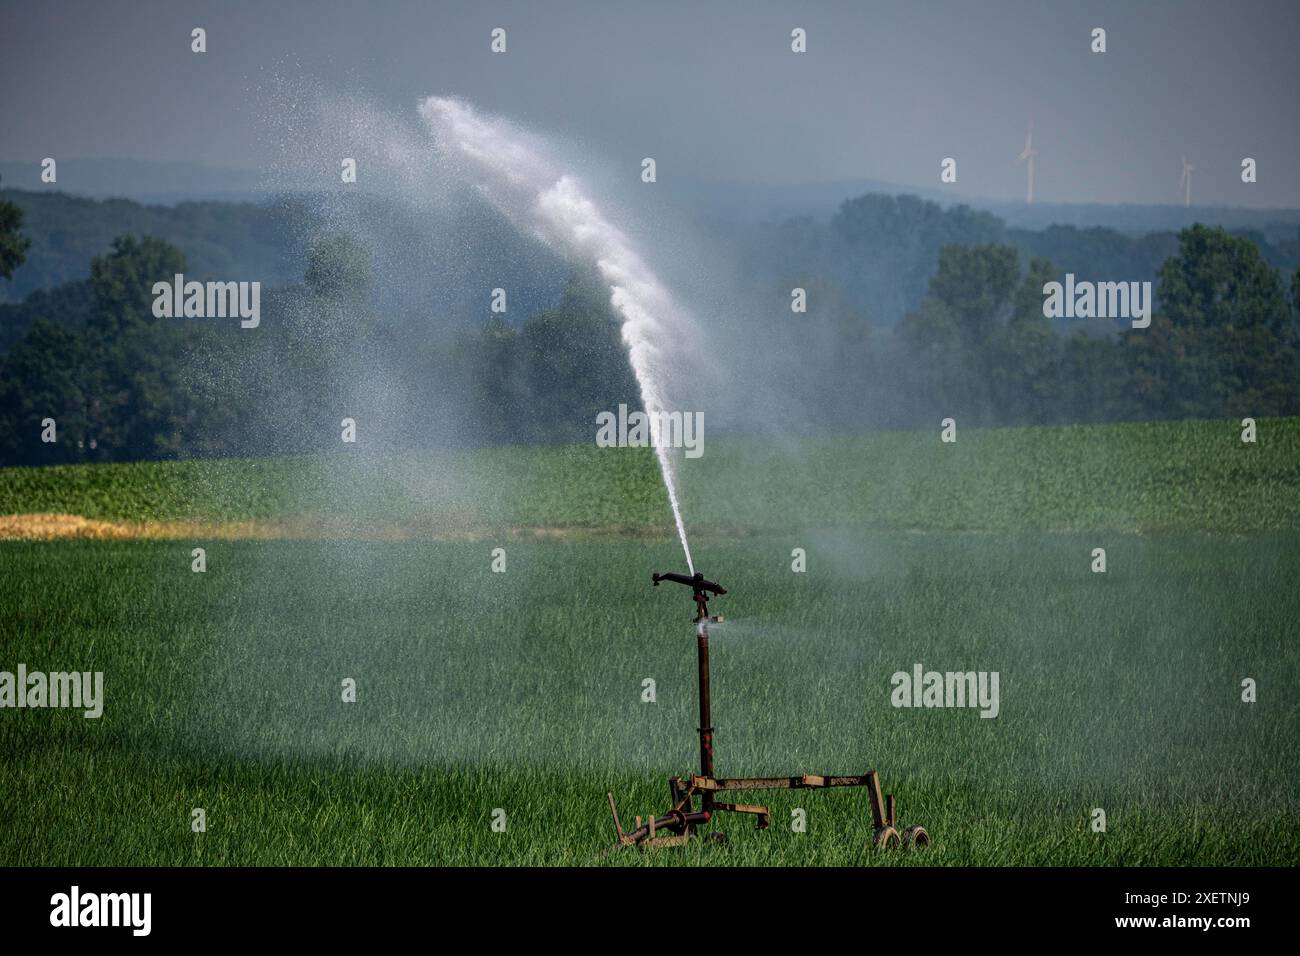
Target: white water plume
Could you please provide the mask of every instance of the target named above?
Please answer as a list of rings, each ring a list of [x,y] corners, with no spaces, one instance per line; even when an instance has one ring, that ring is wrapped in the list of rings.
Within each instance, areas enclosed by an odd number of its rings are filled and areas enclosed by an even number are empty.
[[[694,326],[624,232],[611,223],[588,196],[577,179],[557,165],[545,143],[503,119],[481,115],[464,102],[452,98],[430,97],[421,104],[420,113],[432,129],[439,149],[456,174],[470,182],[512,222],[573,259],[593,263],[610,291],[610,301],[621,322],[621,333],[649,420],[660,422],[660,413],[669,411],[664,392],[669,370],[668,344],[694,338]],[[695,573],[680,507],[674,460],[656,432],[652,439],[690,573]]]

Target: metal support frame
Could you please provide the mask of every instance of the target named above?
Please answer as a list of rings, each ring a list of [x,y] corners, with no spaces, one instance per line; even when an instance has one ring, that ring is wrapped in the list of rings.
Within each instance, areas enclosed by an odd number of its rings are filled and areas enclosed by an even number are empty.
[[[859,776],[842,776],[807,774],[786,777],[716,778],[711,703],[708,623],[722,621],[721,617],[710,618],[708,611],[709,594],[724,595],[726,590],[697,573],[690,577],[678,574],[654,574],[653,581],[656,586],[664,580],[691,586],[697,610],[696,618],[699,714],[700,773],[685,781],[677,775],[668,779],[672,808],[667,814],[644,821],[638,816],[633,831],[623,831],[612,791],[607,795],[619,846],[659,847],[680,845],[695,837],[726,843],[724,833],[701,830],[719,813],[747,814],[756,817],[756,829],[767,829],[771,820],[768,808],[760,805],[717,801],[716,796],[719,792],[804,789],[817,790],[848,787],[867,787],[873,827],[873,844],[879,847],[904,845],[928,846],[928,833],[922,826],[907,827],[901,836],[896,829],[894,796],[883,794],[878,774],[873,770]]]

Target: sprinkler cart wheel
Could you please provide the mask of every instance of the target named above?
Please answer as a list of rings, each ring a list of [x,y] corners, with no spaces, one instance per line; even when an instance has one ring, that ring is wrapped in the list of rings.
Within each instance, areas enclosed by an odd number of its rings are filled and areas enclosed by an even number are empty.
[[[930,839],[924,827],[913,825],[900,834],[895,825],[895,801],[893,795],[883,795],[878,774],[873,770],[861,775],[836,776],[807,773],[785,777],[763,778],[720,778],[715,775],[709,663],[709,623],[722,623],[722,615],[710,616],[708,606],[711,596],[725,595],[728,591],[695,571],[690,576],[676,573],[653,574],[652,583],[670,582],[690,586],[696,608],[695,625],[698,659],[700,774],[668,779],[672,809],[660,816],[636,817],[633,829],[624,831],[612,792],[606,795],[618,841],[614,849],[625,847],[649,848],[679,846],[694,839],[724,845],[728,842],[724,833],[705,829],[720,812],[752,816],[758,831],[769,827],[770,811],[766,806],[728,801],[731,791],[825,789],[859,786],[867,789],[873,827],[873,845],[881,849],[929,845]]]
[[[907,847],[915,846],[918,847],[924,847],[929,845],[930,839],[926,830],[923,826],[917,825],[913,825],[908,827],[904,830],[902,835],[903,845]]]
[[[879,827],[874,830],[873,837],[873,846],[879,849],[895,849],[899,847],[901,843],[901,839],[897,830],[892,826]]]

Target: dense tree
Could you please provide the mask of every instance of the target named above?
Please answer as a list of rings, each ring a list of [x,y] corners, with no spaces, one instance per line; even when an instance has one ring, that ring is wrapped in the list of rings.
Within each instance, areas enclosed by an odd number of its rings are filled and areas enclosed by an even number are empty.
[[[1158,290],[1159,307],[1148,329],[1125,332],[1124,342],[1133,374],[1134,395],[1143,413],[1153,417],[1202,417],[1293,414],[1300,409],[1300,387],[1296,317],[1286,301],[1281,279],[1262,257],[1256,244],[1220,229],[1196,225],[1181,233],[1179,254],[1162,265]]]
[[[522,347],[520,330],[495,315],[486,322],[479,334],[462,338],[461,349],[469,355],[470,386],[472,397],[469,410],[485,445],[530,440],[533,436],[528,426],[531,417],[527,381],[526,356]]]
[[[146,324],[152,324],[153,287],[156,282],[165,281],[170,285],[175,275],[184,273],[186,266],[185,256],[180,250],[155,237],[125,235],[113,241],[110,252],[92,260],[90,284],[95,303],[90,322],[91,327],[107,337]]]
[[[938,204],[909,195],[897,196],[870,194],[844,202],[826,230],[830,234],[822,244],[827,249],[820,262],[809,262],[808,268],[827,273],[843,286],[846,296],[878,321],[889,322],[914,307],[924,294],[943,246],[975,246],[999,243],[1006,237],[1003,222],[990,214],[959,205],[945,209]],[[778,255],[790,256],[791,246],[778,247]]]
[[[1012,406],[1024,401],[1019,379],[1025,370],[1015,361],[1019,351],[1031,348],[1023,343],[1050,337],[1050,329],[1044,331],[1029,317],[1021,317],[1014,330],[1007,329],[1014,310],[1023,307],[1023,295],[1017,297],[1020,274],[1017,251],[1009,246],[990,244],[972,247],[946,246],[939,251],[939,264],[921,308],[904,319],[899,331],[912,360],[922,368],[917,383],[923,391],[922,403],[926,416],[959,414],[970,423],[986,423],[1014,417]]]
[[[619,323],[610,306],[608,291],[590,276],[580,272],[574,276],[557,306],[530,317],[523,327],[520,344],[526,368],[530,414],[529,428],[532,438],[543,441],[570,441],[587,439],[594,435],[596,415],[625,402],[636,408],[639,404],[638,388],[621,341]]]
[[[955,317],[963,344],[968,349],[980,349],[1008,318],[1019,276],[1018,254],[1014,248],[1004,245],[989,244],[972,247],[946,246],[939,251],[938,271],[929,283],[929,295],[948,307]]]
[[[24,262],[31,241],[20,233],[23,220],[23,210],[11,202],[0,199],[0,277],[11,279],[16,268]]]
[[[71,329],[78,328],[86,323],[93,308],[94,296],[89,280],[81,280],[62,284],[49,290],[37,290],[20,302],[0,303],[0,355],[6,351],[23,336],[37,319]]]
[[[1055,396],[1053,416],[1048,420],[1060,423],[1089,423],[1132,419],[1134,415],[1129,373],[1123,352],[1112,339],[1077,331],[1062,342],[1059,372],[1053,389]]]
[[[371,288],[372,279],[370,250],[356,237],[342,232],[320,237],[311,247],[304,283],[312,293],[321,298],[353,303],[364,301]]]
[[[88,278],[90,261],[110,250],[112,241],[123,234],[152,235],[185,251],[188,264],[198,277],[250,276],[263,278],[270,284],[284,284],[301,276],[304,252],[299,236],[305,232],[307,214],[300,204],[284,202],[272,207],[250,203],[212,202],[186,202],[171,206],[148,206],[124,199],[97,200],[56,191],[49,187],[38,191],[0,190],[0,200],[12,203],[23,211],[24,232],[31,243],[25,264],[15,272],[12,283],[0,286],[0,301],[18,301],[33,292]]]
[[[96,454],[97,448],[86,447],[94,440],[87,420],[96,410],[93,397],[84,389],[80,373],[86,362],[81,338],[71,330],[37,319],[22,338],[0,361],[0,465],[31,463],[56,464],[77,461]],[[43,421],[54,418],[56,442],[42,442]]]
[[[305,262],[303,283],[263,292],[260,328],[245,331],[235,322],[153,317],[153,283],[187,271],[180,250],[156,238],[120,237],[90,263],[90,278],[0,308],[0,320],[11,323],[0,359],[0,460],[7,464],[180,456],[309,452],[336,447],[338,422],[345,415],[364,423],[365,440],[383,445],[591,441],[596,413],[641,402],[606,287],[587,272],[575,273],[553,304],[517,323],[499,315],[472,329],[416,323],[377,307],[369,241],[333,233],[317,242]],[[735,316],[711,329],[744,407],[727,411],[744,428],[757,407],[783,427],[837,430],[873,425],[932,426],[950,414],[969,424],[1041,423],[1194,416],[1260,416],[1300,413],[1300,270],[1290,277],[1290,290],[1251,239],[1199,226],[1180,233],[1178,251],[1161,267],[1157,311],[1150,327],[1116,334],[1100,326],[1078,327],[1066,338],[1043,315],[1043,285],[1059,275],[1056,264],[995,242],[938,246],[924,296],[890,335],[873,328],[867,309],[835,276],[804,268],[796,257],[772,271],[773,283],[755,294],[760,306],[724,305]],[[947,229],[929,207],[867,203],[839,221],[856,247],[878,242],[860,231],[895,214],[928,220],[930,239]],[[788,294],[795,285],[808,291],[808,312],[791,313]],[[40,443],[40,422],[57,421],[58,444]],[[791,241],[804,241],[819,228],[810,222],[791,226]]]
[[[173,453],[181,446],[181,427],[192,415],[182,375],[187,346],[199,330],[182,328],[176,320],[155,320],[152,314],[153,283],[185,270],[184,255],[156,238],[124,236],[114,242],[111,252],[92,261],[89,285],[92,303],[81,327],[67,328],[37,319],[5,358],[1,372],[6,383],[3,407],[14,410],[2,445],[17,460],[40,461],[151,458]],[[31,418],[54,417],[58,428],[57,444],[40,443]]]
[[[902,413],[902,424],[913,425],[951,415],[969,402],[959,318],[953,309],[936,297],[927,296],[917,310],[908,314],[896,330],[903,354],[898,366],[901,390],[909,399]]]
[[[188,416],[189,397],[184,387],[183,372],[186,344],[202,332],[203,327],[182,319],[156,319],[152,312],[154,283],[171,280],[186,269],[185,257],[178,249],[154,237],[123,236],[115,240],[109,253],[92,261],[90,282],[95,302],[86,324],[79,378],[92,403],[86,422],[101,456],[116,458],[150,458],[176,452],[181,440],[178,433]]]
[[[1056,271],[1052,263],[1043,258],[1033,258],[1010,303],[1010,314],[1006,323],[998,325],[988,338],[984,374],[988,376],[995,420],[1004,423],[1052,422],[1059,419],[1060,411],[1062,344],[1049,319],[1043,315],[1043,285],[1055,278]]]

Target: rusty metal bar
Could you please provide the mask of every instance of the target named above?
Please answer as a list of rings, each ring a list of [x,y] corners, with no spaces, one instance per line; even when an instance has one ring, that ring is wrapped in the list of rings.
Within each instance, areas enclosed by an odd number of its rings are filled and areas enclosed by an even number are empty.
[[[733,790],[790,789],[818,789],[842,787],[871,786],[876,774],[872,771],[860,776],[829,776],[807,775],[767,778],[717,778],[694,775],[691,780],[692,787],[705,793],[712,791]]]
[[[692,809],[691,802],[692,792],[679,777],[672,777],[669,781],[671,800],[673,810]]]
[[[625,835],[617,811],[615,804],[614,796],[612,790],[607,794],[609,804],[613,819],[620,842],[624,841]]]
[[[725,811],[754,814],[768,814],[768,808],[762,806],[745,804],[716,802],[715,809]]]
[[[762,830],[768,828],[770,815],[768,808],[763,806],[734,803],[715,802],[714,807],[716,811],[725,811],[757,816],[756,828]]]
[[[869,795],[873,819],[873,826],[878,829],[887,825],[889,816],[886,811],[878,777],[874,771],[868,774],[869,780],[867,784],[869,788]]]
[[[689,812],[675,811],[658,818],[650,818],[644,825],[640,825],[632,831],[623,834],[622,841],[628,843],[640,842],[648,838],[653,838],[657,831],[665,830],[675,834],[683,834],[688,828],[709,822],[711,814],[705,811],[693,811]]]
[[[714,773],[713,729],[711,723],[711,705],[709,659],[709,641],[706,621],[700,621],[697,627],[697,646],[699,689],[699,725],[701,772],[703,777],[712,778]],[[711,811],[713,804],[712,793],[705,791],[701,796],[701,804],[704,811]]]

